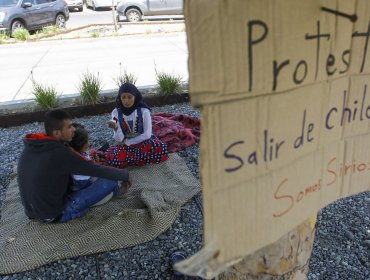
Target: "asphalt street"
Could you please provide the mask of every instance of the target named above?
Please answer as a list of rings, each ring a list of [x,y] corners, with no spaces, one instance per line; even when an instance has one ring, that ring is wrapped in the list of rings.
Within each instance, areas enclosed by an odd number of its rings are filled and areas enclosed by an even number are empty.
[[[33,99],[31,79],[46,85],[53,86],[63,95],[77,94],[82,75],[88,71],[99,75],[102,81],[102,90],[109,90],[117,88],[113,79],[125,69],[138,77],[137,86],[150,86],[156,84],[155,67],[160,71],[180,75],[185,83],[188,79],[188,69],[187,65],[188,53],[185,32],[175,33],[149,34],[130,36],[104,37],[96,38],[34,42],[0,45],[0,59],[2,67],[0,67],[0,106],[6,104],[10,101],[13,103],[22,100]]]
[[[83,12],[74,11],[70,12],[70,17],[67,23],[67,28],[73,28],[95,24],[113,24],[113,14],[111,9],[101,9],[94,11],[92,9],[88,9],[84,6]],[[149,22],[165,21],[178,20],[184,19],[184,15],[171,15],[173,16],[165,15],[160,16],[146,16],[145,19]]]

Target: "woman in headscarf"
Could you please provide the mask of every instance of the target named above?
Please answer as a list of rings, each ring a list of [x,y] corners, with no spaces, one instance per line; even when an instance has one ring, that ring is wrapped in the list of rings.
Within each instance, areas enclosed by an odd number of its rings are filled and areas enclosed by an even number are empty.
[[[168,159],[167,145],[159,140],[156,136],[152,134],[152,121],[149,107],[143,102],[141,94],[134,84],[128,83],[123,83],[119,89],[118,95],[116,99],[116,107],[112,112],[112,120],[108,122],[108,126],[114,130],[113,137],[119,144],[115,146],[111,146],[105,153],[106,164],[122,168],[127,166],[134,165],[142,166],[146,164],[163,162]]]

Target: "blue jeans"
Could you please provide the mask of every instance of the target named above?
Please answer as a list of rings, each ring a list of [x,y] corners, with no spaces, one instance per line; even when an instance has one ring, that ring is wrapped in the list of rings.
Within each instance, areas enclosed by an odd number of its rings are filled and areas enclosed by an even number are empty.
[[[71,186],[71,190],[75,192],[75,191],[79,191],[91,185],[92,184],[92,180],[91,179],[85,180],[77,180],[73,179],[73,185]]]
[[[90,209],[90,207],[100,201],[112,192],[116,194],[119,188],[118,183],[119,182],[107,179],[100,178],[89,186],[78,191],[71,193],[68,197],[67,203],[64,209],[61,217],[59,222],[66,222],[70,220],[84,216]]]

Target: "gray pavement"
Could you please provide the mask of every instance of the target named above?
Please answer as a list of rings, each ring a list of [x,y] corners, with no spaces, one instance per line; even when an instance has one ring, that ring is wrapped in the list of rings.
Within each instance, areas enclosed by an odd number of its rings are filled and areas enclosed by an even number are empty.
[[[0,108],[26,102],[33,99],[31,78],[40,83],[53,86],[64,96],[75,96],[78,92],[78,87],[82,74],[88,71],[95,74],[99,73],[103,83],[103,92],[118,88],[112,79],[116,77],[126,68],[130,72],[135,73],[138,78],[137,85],[141,87],[148,87],[156,84],[155,65],[157,70],[182,76],[184,82],[188,81],[188,69],[187,65],[188,53],[185,32],[167,33],[163,30],[159,33],[153,33],[143,26],[142,35],[129,35],[97,38],[71,39],[60,38],[59,40],[54,40],[4,45],[0,45],[0,89]],[[130,29],[126,25],[123,30]],[[77,34],[74,38],[82,37]],[[162,30],[167,27],[163,25]]]

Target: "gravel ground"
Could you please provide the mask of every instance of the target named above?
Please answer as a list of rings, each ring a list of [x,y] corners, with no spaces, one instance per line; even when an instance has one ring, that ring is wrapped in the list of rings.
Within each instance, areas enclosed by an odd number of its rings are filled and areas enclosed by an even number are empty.
[[[190,256],[202,248],[202,231],[203,223],[202,214],[195,200],[191,200],[185,205],[171,228],[151,242],[132,247],[99,254],[58,261],[44,266],[34,270],[10,275],[0,276],[1,280],[12,279],[131,279],[177,279],[173,274],[169,258],[170,253],[179,249],[185,252]],[[314,248],[310,262],[308,279],[332,279],[355,280],[370,279],[370,226],[369,214],[370,210],[366,202],[369,193],[367,192],[336,201],[319,211]],[[42,123],[34,123],[18,127],[0,129],[0,154],[2,164],[0,168],[0,204],[4,199],[6,187],[9,183],[11,173],[23,146],[21,138],[25,134],[43,130]],[[102,145],[106,140],[111,138],[111,132],[106,126],[106,120],[109,119],[109,114],[104,115],[75,119],[86,126],[92,138],[92,145],[96,147]],[[195,145],[179,153],[186,161],[189,168],[197,179],[199,177],[198,161],[199,155],[199,146]],[[201,113],[186,103],[161,107],[153,108],[153,112],[166,112],[181,113],[199,117]],[[189,277],[184,277],[180,279],[197,279]],[[197,197],[201,199],[200,193]]]
[[[202,237],[203,223],[202,214],[195,200],[190,200],[183,208],[173,225],[167,231],[151,242],[132,247],[99,254],[63,260],[48,264],[35,270],[4,276],[0,276],[1,280],[10,279],[87,279],[175,279],[169,257],[173,251],[180,250],[185,252],[189,256],[200,250],[202,246]],[[0,129],[0,135],[1,139],[0,150],[2,165],[0,171],[0,187],[1,191],[0,202],[4,200],[5,190],[9,183],[10,175],[23,147],[22,138],[25,134],[43,130],[43,123],[35,123],[22,126],[4,129]],[[92,140],[93,147],[101,146],[107,139],[111,139],[111,130],[106,127],[106,121],[110,118],[110,114],[76,119],[73,120],[84,124],[89,132]],[[179,153],[184,159],[195,177],[199,179],[198,163],[199,145],[194,145]],[[159,108],[153,108],[153,112],[166,112],[181,113],[199,117],[200,113],[192,108],[188,103],[170,105]],[[189,276],[182,279],[190,279]]]

